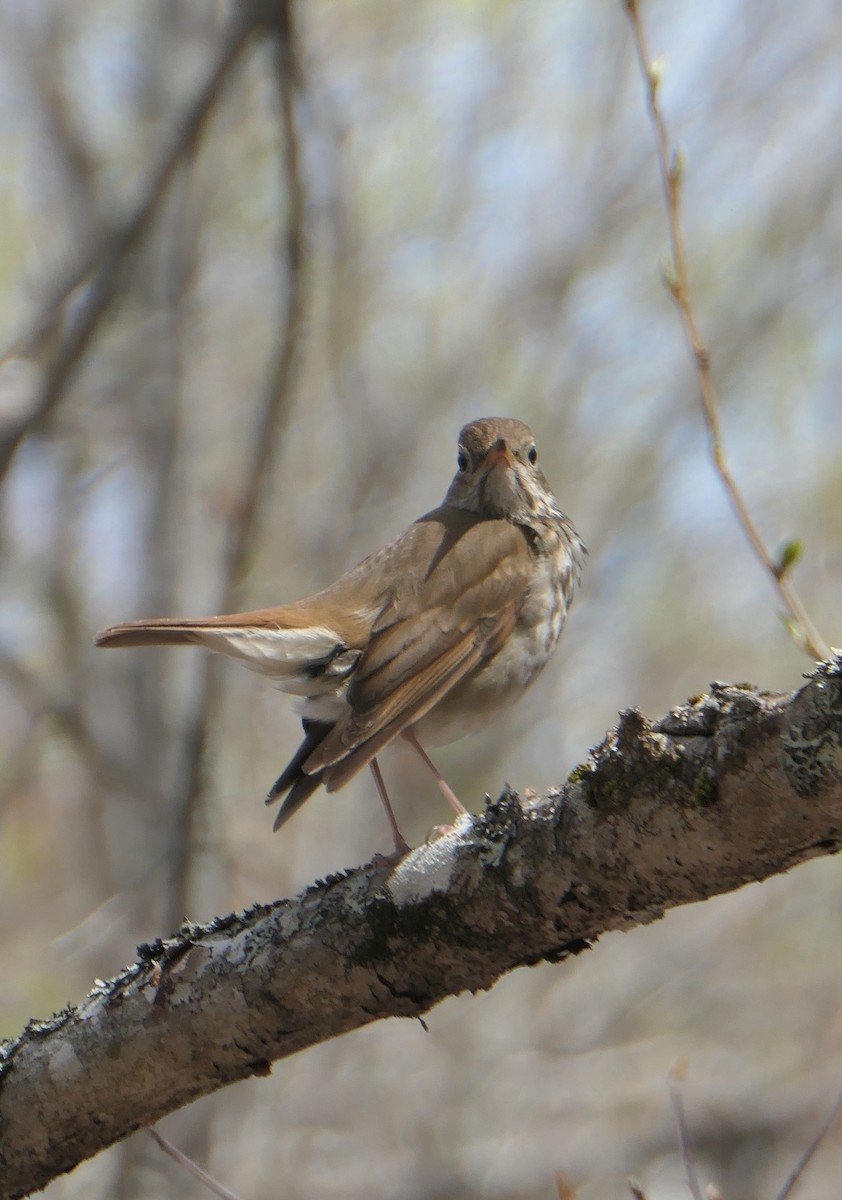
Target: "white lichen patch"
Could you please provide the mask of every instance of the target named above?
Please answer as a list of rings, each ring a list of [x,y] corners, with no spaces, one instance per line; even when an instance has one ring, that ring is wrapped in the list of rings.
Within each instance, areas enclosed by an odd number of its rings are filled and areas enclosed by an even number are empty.
[[[471,822],[470,814],[459,818],[452,828],[432,843],[424,845],[410,852],[396,867],[387,884],[393,902],[397,905],[418,903],[435,894],[448,892],[456,869],[459,852],[464,849],[463,835]]]

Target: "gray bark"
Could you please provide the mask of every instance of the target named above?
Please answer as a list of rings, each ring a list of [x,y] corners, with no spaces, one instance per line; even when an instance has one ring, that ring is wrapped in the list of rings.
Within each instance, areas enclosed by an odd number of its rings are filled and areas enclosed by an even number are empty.
[[[299,896],[192,927],[140,949],[137,963],[49,1021],[34,1021],[0,1052],[0,1196],[24,1196],[101,1149],[202,1095],[249,1075],[269,1073],[272,1061],[387,1016],[417,1016],[448,995],[490,987],[500,975],[520,965],[561,960],[589,946],[603,932],[652,921],[670,907],[726,892],[842,846],[842,657],[818,668],[801,690],[785,696],[720,684],[653,724],[632,709],[560,790],[526,802],[511,790],[443,838],[414,851],[396,867],[376,862],[318,883]]]

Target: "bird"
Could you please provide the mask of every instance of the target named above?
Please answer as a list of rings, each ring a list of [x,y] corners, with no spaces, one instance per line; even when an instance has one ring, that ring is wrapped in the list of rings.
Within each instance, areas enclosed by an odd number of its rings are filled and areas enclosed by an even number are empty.
[[[410,850],[399,829],[377,758],[388,744],[401,737],[421,757],[450,807],[459,816],[467,811],[433,763],[423,746],[449,743],[480,727],[511,706],[542,671],[557,644],[584,565],[586,549],[569,518],[561,510],[539,466],[533,431],[519,419],[490,417],[465,424],[458,438],[457,470],[441,505],[417,519],[396,539],[360,562],[318,593],[298,601],[252,611],[208,617],[137,619],[104,629],[94,640],[101,647],[196,644],[231,657],[269,677],[280,689],[296,697],[305,737],[267,795],[266,804],[282,801],[273,826],[279,830],[320,786],[335,793],[368,764],[387,817],[398,859]]]

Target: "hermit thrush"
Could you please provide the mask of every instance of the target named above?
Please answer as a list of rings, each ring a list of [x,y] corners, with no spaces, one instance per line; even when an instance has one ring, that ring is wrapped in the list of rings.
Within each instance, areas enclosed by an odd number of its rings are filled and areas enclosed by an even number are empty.
[[[207,618],[138,620],[112,627],[97,636],[98,646],[123,646],[196,643],[226,654],[271,677],[280,688],[299,697],[304,729],[303,743],[268,794],[267,804],[284,796],[274,827],[282,826],[321,783],[333,793],[368,763],[387,813],[398,854],[408,849],[394,818],[376,755],[399,735],[412,745],[432,771],[447,801],[459,814],[465,811],[418,741],[443,744],[471,731],[514,702],[544,666],[558,641],[586,551],[570,521],[560,510],[537,463],[532,431],[519,420],[488,418],[469,423],[460,433],[456,474],[441,506],[417,520],[397,539],[357,565],[324,590],[302,601],[262,610]]]

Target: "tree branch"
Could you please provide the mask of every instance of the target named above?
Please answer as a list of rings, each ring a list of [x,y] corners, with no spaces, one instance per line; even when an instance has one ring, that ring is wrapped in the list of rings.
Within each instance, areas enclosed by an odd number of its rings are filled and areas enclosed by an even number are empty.
[[[510,790],[442,839],[414,851],[395,868],[376,862],[316,884],[295,900],[283,900],[201,926],[184,925],[175,936],[140,948],[139,962],[47,1022],[32,1022],[0,1055],[0,1195],[21,1197],[127,1134],[232,1081],[269,1072],[271,1062],[385,1016],[418,1016],[448,995],[490,987],[500,975],[520,965],[561,960],[586,948],[603,932],[652,921],[672,907],[736,888],[842,847],[842,657],[819,667],[800,691],[784,696],[721,683],[654,723],[632,709],[560,790],[527,804]]]

